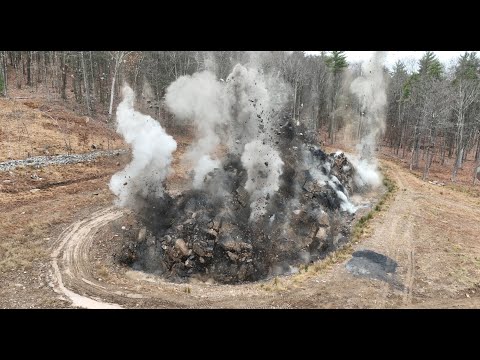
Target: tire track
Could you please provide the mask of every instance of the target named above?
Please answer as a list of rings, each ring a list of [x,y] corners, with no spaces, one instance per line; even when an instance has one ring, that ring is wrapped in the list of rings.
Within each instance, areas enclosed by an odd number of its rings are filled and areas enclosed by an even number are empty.
[[[59,237],[59,245],[55,248],[51,254],[51,262],[53,269],[53,280],[51,284],[56,292],[67,296],[72,302],[72,306],[95,309],[118,309],[122,307],[117,304],[104,302],[100,299],[95,299],[79,294],[65,286],[66,280],[70,282],[80,279],[85,280],[89,278],[88,263],[88,252],[93,242],[95,233],[103,226],[123,215],[122,211],[116,210],[111,207],[94,213],[88,218],[70,225]],[[89,285],[97,290],[106,290],[104,286],[99,285],[92,281],[87,280]]]

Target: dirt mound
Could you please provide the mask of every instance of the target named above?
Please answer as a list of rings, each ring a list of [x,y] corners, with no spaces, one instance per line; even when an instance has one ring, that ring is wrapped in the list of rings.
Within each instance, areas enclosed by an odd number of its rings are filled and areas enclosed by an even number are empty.
[[[281,186],[276,194],[267,197],[263,215],[252,219],[251,195],[245,188],[247,173],[238,157],[229,155],[220,167],[205,176],[204,190],[188,190],[175,197],[166,194],[162,200],[143,199],[140,215],[145,228],[140,225],[131,234],[131,239],[118,259],[136,269],[160,274],[174,281],[183,281],[189,277],[212,278],[221,283],[232,283],[257,280],[270,276],[295,271],[295,266],[308,263],[324,257],[348,241],[353,213],[344,207],[350,193],[356,190],[352,180],[355,170],[343,153],[326,154],[317,146],[297,144],[288,148],[292,152],[304,152],[311,166],[310,170],[302,167],[300,157],[290,153],[285,156],[285,170],[281,177]]]

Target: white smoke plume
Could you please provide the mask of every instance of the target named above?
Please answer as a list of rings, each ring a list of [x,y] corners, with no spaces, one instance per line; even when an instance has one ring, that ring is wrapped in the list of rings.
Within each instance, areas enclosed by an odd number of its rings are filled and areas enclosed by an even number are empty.
[[[199,188],[203,182],[203,176],[218,166],[219,161],[215,158],[214,153],[220,142],[219,133],[221,133],[219,126],[228,121],[228,112],[226,111],[224,97],[224,84],[216,79],[215,75],[209,71],[205,71],[191,75],[181,76],[167,88],[165,99],[167,107],[175,115],[178,120],[188,123],[193,122],[196,132],[196,137],[195,141],[189,148],[183,160],[191,163],[194,173],[194,187]]]
[[[284,163],[280,157],[279,152],[269,145],[263,144],[260,140],[255,140],[245,145],[245,149],[241,157],[242,164],[247,170],[248,179],[244,187],[250,195],[251,205],[251,211],[250,220],[255,220],[260,216],[265,214],[269,199],[279,189],[282,170]]]
[[[276,77],[264,74],[256,68],[248,68],[238,63],[227,78],[226,83],[227,103],[228,101],[232,123],[229,129],[229,148],[236,154],[242,154],[245,144],[255,139],[262,139],[262,141],[269,143],[274,143],[274,133],[279,123],[278,113],[281,111],[288,98],[288,88],[283,81]]]
[[[352,163],[356,166],[358,173],[356,180],[357,184],[367,184],[375,187],[381,183],[381,176],[378,172],[374,152],[378,135],[382,133],[385,129],[385,110],[387,101],[386,90],[386,82],[383,65],[388,52],[376,52],[369,61],[362,63],[362,74],[352,82],[350,89],[358,98],[361,104],[361,115],[360,119],[361,135],[361,142],[357,146],[357,151],[360,155],[360,159],[352,158]]]
[[[221,164],[219,160],[212,160],[208,155],[204,155],[198,160],[193,180],[193,185],[192,183],[194,189],[199,189],[203,187],[204,179],[207,174],[212,170],[216,168],[220,168]]]
[[[353,155],[349,155],[350,162],[355,166],[356,172],[354,177],[354,181],[356,185],[360,188],[367,186],[378,187],[382,182],[382,177],[377,168],[377,163],[374,158],[366,159],[364,158],[362,159],[357,156]]]
[[[162,183],[168,174],[172,158],[172,154],[176,149],[177,145],[175,140],[169,135],[165,131],[155,119],[134,110],[134,92],[129,86],[125,85],[122,89],[123,99],[116,111],[117,130],[132,147],[132,161],[122,170],[113,175],[109,185],[111,190],[117,197],[117,205],[122,206],[135,207],[135,200],[138,195],[145,197],[149,196],[162,197],[164,189]]]

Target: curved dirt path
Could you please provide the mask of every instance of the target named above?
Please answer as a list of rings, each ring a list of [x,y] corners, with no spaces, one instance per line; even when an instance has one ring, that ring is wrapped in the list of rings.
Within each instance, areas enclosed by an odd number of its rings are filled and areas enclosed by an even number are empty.
[[[89,258],[88,254],[97,231],[108,223],[123,215],[121,212],[112,208],[108,208],[94,213],[88,218],[70,225],[60,236],[56,246],[51,255],[54,279],[53,285],[55,292],[66,295],[72,301],[72,305],[77,307],[92,308],[122,308],[118,305],[104,302],[102,300],[81,295],[69,289],[65,286],[65,282],[69,283],[82,281],[101,292],[104,287],[89,280],[89,270],[88,272]]]
[[[385,161],[383,165],[391,178],[396,181],[398,188],[395,198],[386,210],[373,219],[369,236],[353,246],[354,250],[369,249],[393,258],[398,264],[395,281],[403,286],[394,286],[383,281],[353,276],[345,268],[345,261],[335,263],[320,271],[309,271],[252,284],[232,285],[222,285],[194,282],[187,284],[176,284],[168,283],[155,276],[133,271],[117,273],[105,280],[93,277],[91,251],[99,231],[107,224],[123,216],[123,211],[112,207],[95,212],[85,219],[72,224],[63,232],[52,250],[53,286],[57,292],[66,296],[72,301],[72,306],[92,308],[144,307],[159,308],[185,307],[220,308],[288,308],[292,307],[311,308],[381,308],[404,307],[471,307],[480,304],[480,291],[475,291],[480,274],[480,244],[477,240],[480,234],[480,200],[466,194],[423,182],[412,174],[393,162]]]

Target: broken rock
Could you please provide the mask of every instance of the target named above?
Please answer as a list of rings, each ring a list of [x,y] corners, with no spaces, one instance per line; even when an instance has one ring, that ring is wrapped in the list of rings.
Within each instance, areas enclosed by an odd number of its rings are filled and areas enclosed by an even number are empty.
[[[182,239],[177,239],[175,242],[175,247],[182,255],[183,256],[188,256],[189,254],[189,250],[184,240]]]
[[[239,260],[238,259],[238,255],[235,254],[229,251],[227,251],[227,254],[230,259],[230,260],[235,261]]]
[[[198,243],[194,243],[192,248],[195,253],[199,256],[202,257],[206,254],[204,250]]]

